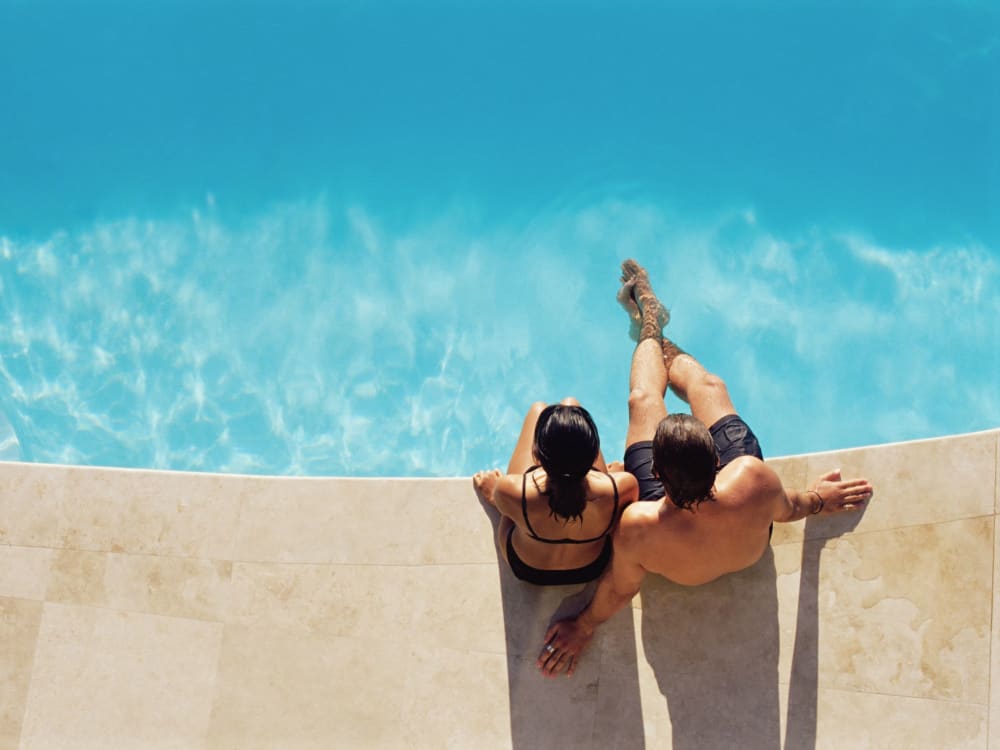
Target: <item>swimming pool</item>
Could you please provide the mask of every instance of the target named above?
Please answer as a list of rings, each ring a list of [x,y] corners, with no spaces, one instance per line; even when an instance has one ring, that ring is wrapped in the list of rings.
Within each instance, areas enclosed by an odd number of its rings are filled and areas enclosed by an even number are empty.
[[[674,309],[668,333],[728,380],[735,401],[772,455],[866,444],[987,426],[997,416],[990,369],[954,370],[967,336],[969,355],[998,336],[987,314],[996,304],[996,262],[984,252],[900,254],[836,236],[796,244],[771,235],[746,214],[720,217],[715,225],[683,229],[652,206],[610,202],[500,231],[449,215],[422,226],[392,227],[356,206],[345,209],[319,201],[276,206],[253,221],[230,225],[206,206],[173,220],[119,220],[35,242],[4,242],[0,259],[4,325],[0,339],[0,377],[4,413],[15,431],[22,458],[34,461],[272,474],[345,475],[456,475],[505,462],[524,411],[531,400],[576,396],[595,413],[608,456],[622,452],[630,342],[626,317],[614,300],[620,258],[634,254],[647,264],[657,289]],[[978,396],[962,415],[953,403],[928,393],[928,379],[938,382],[950,372],[952,380]],[[959,320],[941,320],[927,308],[977,301],[989,304]],[[922,315],[925,330],[952,337],[941,351],[925,351],[923,336],[905,332]],[[831,258],[854,285],[828,286]],[[931,269],[934,283],[919,289],[920,272],[906,268]],[[971,273],[981,286],[968,288]]]
[[[620,260],[637,257],[674,313],[668,333],[728,381],[734,400],[771,456],[966,432],[1000,425],[995,373],[1000,371],[1000,230],[995,219],[997,124],[989,103],[998,78],[989,8],[922,9],[901,26],[891,9],[739,11],[723,26],[712,8],[589,4],[569,17],[559,3],[461,8],[435,3],[371,9],[353,4],[223,4],[61,9],[57,25],[33,3],[0,7],[0,73],[7,82],[0,196],[0,455],[33,461],[271,474],[449,476],[505,464],[524,411],[532,401],[575,396],[594,413],[609,457],[622,453],[630,343],[626,318],[614,302]]]

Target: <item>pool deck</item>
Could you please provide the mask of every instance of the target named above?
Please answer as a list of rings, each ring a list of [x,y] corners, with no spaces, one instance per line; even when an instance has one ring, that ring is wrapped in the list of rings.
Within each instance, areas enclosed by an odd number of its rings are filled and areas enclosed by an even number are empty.
[[[475,498],[469,479],[269,478],[1,463],[0,474],[0,748],[504,748],[918,748],[1000,748],[1000,598],[997,594],[1000,429],[968,435],[771,460],[786,483],[800,486],[830,467],[872,479],[877,495],[863,514],[817,517],[776,527],[771,550],[751,569],[690,590],[650,576],[631,606],[604,625],[573,679],[544,680],[532,665],[547,623],[556,607],[573,605],[576,587],[541,589],[516,581],[499,562],[492,535],[497,518]]]

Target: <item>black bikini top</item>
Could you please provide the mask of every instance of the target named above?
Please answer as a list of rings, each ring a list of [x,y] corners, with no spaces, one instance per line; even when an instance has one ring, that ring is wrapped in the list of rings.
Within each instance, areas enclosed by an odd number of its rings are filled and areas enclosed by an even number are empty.
[[[563,539],[548,539],[538,536],[532,528],[527,516],[526,483],[528,474],[541,466],[533,465],[527,469],[522,478],[522,513],[527,530],[530,537],[540,542],[548,544],[583,544],[596,542],[606,537],[614,525],[617,515],[619,500],[619,496],[616,483],[611,474],[607,474],[612,483],[614,492],[614,506],[612,516],[607,528],[599,536],[589,539],[580,540],[567,538]],[[592,471],[600,471],[592,467]]]

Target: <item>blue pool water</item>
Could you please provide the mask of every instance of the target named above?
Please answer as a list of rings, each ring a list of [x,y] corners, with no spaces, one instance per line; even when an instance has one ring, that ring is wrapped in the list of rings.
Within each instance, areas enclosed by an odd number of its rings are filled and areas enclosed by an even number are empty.
[[[449,476],[505,463],[525,409],[534,400],[576,396],[595,413],[608,456],[621,455],[629,360],[628,320],[614,301],[620,260],[634,255],[674,313],[667,333],[727,380],[736,403],[771,456],[933,436],[1000,426],[1000,235],[998,10],[988,3],[907,11],[768,5],[727,9],[645,4],[473,4],[216,4],[159,5],[8,3],[0,5],[0,129],[0,459],[274,474]]]

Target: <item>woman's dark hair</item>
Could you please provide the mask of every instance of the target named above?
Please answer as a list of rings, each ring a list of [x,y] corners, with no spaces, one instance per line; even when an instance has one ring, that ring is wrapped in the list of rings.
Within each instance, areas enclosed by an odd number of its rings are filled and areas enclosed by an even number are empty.
[[[718,460],[713,440],[709,431],[700,421],[687,414],[671,414],[662,420],[657,428],[653,443],[653,459],[654,467],[672,502],[680,508],[688,509],[701,502],[714,499],[713,488],[717,472]]]
[[[585,479],[599,453],[600,443],[596,426],[590,414],[581,406],[556,404],[546,407],[539,416],[534,433],[533,452],[546,472],[548,479],[547,489],[543,494],[547,496],[551,513],[568,521],[581,517],[586,505],[586,488]]]

